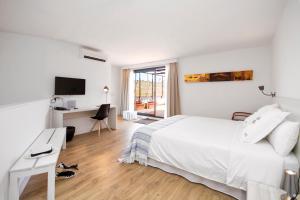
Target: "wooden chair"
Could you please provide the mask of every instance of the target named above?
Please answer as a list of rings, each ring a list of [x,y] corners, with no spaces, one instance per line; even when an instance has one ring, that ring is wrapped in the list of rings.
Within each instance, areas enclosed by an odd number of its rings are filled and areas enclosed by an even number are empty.
[[[94,124],[91,130],[92,132],[93,130],[97,123],[98,123],[98,136],[100,136],[101,130],[101,121],[105,121],[104,122],[109,131],[111,132],[111,130],[108,124],[106,119],[108,118],[110,109],[110,104],[102,104],[99,109],[96,115],[96,116],[90,118],[97,120]]]
[[[237,121],[243,121],[253,113],[243,112],[234,112],[232,116],[232,120]]]

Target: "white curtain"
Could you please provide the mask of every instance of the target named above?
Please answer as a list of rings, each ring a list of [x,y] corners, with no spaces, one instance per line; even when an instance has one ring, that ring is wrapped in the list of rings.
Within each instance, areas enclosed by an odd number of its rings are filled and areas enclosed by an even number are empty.
[[[178,80],[178,76],[177,63],[171,63],[166,67],[168,68],[167,71],[168,72],[167,79],[167,117],[173,116],[176,115],[181,114],[180,103],[179,87]]]
[[[120,112],[122,113],[124,111],[129,110],[129,94],[130,78],[130,70],[128,69],[122,69],[122,76],[121,93],[121,105]]]

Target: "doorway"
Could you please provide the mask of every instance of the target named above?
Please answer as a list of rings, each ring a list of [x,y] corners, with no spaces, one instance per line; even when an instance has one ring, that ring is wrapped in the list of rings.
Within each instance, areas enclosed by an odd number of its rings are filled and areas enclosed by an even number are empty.
[[[163,67],[158,67],[135,70],[134,69],[135,87],[135,106],[134,104],[135,111],[137,111],[139,115],[149,116],[154,117],[162,118],[164,117],[166,101],[165,103],[165,83],[166,79],[165,74],[165,66],[161,66]]]

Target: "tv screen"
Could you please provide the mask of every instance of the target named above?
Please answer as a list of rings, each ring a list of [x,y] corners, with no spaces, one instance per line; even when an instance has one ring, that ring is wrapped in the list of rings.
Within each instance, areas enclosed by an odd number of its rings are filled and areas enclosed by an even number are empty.
[[[85,79],[70,78],[64,77],[55,77],[55,95],[84,95],[85,93]]]

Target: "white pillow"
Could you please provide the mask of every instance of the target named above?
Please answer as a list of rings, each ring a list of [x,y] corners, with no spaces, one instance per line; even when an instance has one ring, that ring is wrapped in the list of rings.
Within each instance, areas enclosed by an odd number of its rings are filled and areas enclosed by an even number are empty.
[[[242,140],[245,142],[254,144],[266,137],[269,134],[281,123],[285,120],[284,119],[291,113],[281,111],[280,109],[276,108],[273,109],[268,111],[263,114],[259,117],[258,117],[249,124],[246,126],[242,132]]]
[[[276,128],[267,138],[269,142],[270,142],[277,153],[282,156],[287,156],[292,150],[296,144],[298,140],[299,130],[299,123],[297,122],[285,121]]]
[[[261,117],[262,114],[266,113],[266,112],[276,108],[279,108],[279,105],[277,104],[270,104],[272,105],[267,105],[262,107],[259,109],[254,113],[245,119],[246,126],[247,125],[249,125],[250,124],[259,117]]]

